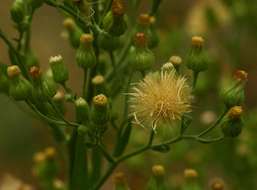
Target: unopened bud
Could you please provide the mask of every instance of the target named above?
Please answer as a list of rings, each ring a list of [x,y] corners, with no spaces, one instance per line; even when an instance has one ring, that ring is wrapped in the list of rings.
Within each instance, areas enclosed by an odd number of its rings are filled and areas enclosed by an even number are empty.
[[[36,66],[32,66],[29,71],[30,76],[34,79],[36,79],[40,77],[41,76],[41,72],[40,68]]]
[[[199,36],[193,36],[192,39],[192,46],[198,47],[202,47],[204,42],[204,41],[203,37]]]
[[[108,107],[108,99],[104,94],[100,94],[94,97],[93,98],[93,104],[92,119],[95,124],[102,125],[106,124],[109,118]]]
[[[163,166],[161,165],[154,165],[152,168],[152,172],[155,177],[163,177],[165,174],[165,170]]]
[[[184,177],[187,179],[193,179],[198,177],[198,174],[196,170],[192,169],[185,169],[184,172]]]
[[[56,149],[52,147],[47,147],[44,152],[47,159],[51,159],[50,160],[55,158],[56,154]]]
[[[212,190],[223,190],[224,188],[224,183],[222,179],[217,178],[217,179],[212,180],[211,185]]]
[[[53,75],[54,80],[58,83],[63,84],[69,79],[69,74],[68,70],[64,64],[63,59],[61,55],[56,56],[50,57],[49,61]]]
[[[86,124],[89,120],[89,107],[87,102],[82,97],[78,98],[75,102],[76,110],[76,117],[78,122],[84,124]]]
[[[234,74],[234,76],[237,80],[242,81],[246,81],[248,78],[248,73],[246,71],[242,70],[237,70]]]
[[[46,156],[44,152],[38,152],[34,155],[33,159],[35,163],[40,163],[46,160]]]
[[[228,112],[228,116],[232,119],[236,119],[240,118],[241,114],[242,116],[243,110],[242,106],[233,106]]]
[[[16,65],[11,65],[13,66],[9,66],[7,69],[7,73],[8,77],[13,78],[20,75],[21,71],[19,67]]]
[[[174,66],[178,66],[181,65],[182,61],[182,58],[179,56],[171,56],[169,60],[169,62],[171,62]]]
[[[111,10],[112,8],[112,11],[113,15],[117,16],[121,16],[124,15],[125,11],[124,3],[123,0],[113,0]]]
[[[138,19],[139,24],[143,26],[147,26],[146,27],[150,25],[151,24],[150,20],[150,16],[147,14],[141,14]]]
[[[92,79],[92,83],[95,85],[100,85],[104,83],[104,81],[105,81],[103,76],[101,75],[97,75]]]

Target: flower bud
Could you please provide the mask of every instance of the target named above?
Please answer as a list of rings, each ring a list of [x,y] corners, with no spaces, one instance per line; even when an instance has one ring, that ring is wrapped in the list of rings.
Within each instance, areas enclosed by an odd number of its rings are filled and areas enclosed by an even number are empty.
[[[38,60],[34,53],[30,50],[26,53],[25,60],[25,62],[26,68],[30,68],[34,66],[38,66],[39,64]]]
[[[94,85],[95,89],[95,93],[97,94],[105,92],[105,88],[104,83],[105,85],[105,80],[103,76],[101,75],[96,75],[92,80],[92,84]]]
[[[32,89],[32,87],[30,83],[26,79],[21,77],[20,74],[21,72],[18,66],[15,65],[7,67],[7,72],[8,76],[11,80],[10,81],[9,95],[18,101],[25,100],[31,97]]]
[[[202,37],[198,36],[194,36],[193,38],[192,36],[192,47],[190,52],[187,58],[187,67],[197,73],[207,70],[209,61],[210,61],[207,53],[203,48],[204,39]]]
[[[68,70],[64,64],[63,59],[61,55],[56,56],[50,57],[49,61],[50,65],[53,75],[53,79],[58,83],[63,84],[69,79],[69,75]]]
[[[33,159],[35,163],[39,163],[42,162],[46,160],[46,156],[44,152],[38,152],[34,155]]]
[[[108,34],[102,34],[100,35],[99,35],[98,39],[99,47],[100,47],[105,50],[108,51],[113,51],[120,48],[122,44],[122,42],[120,38],[115,36],[112,36]]]
[[[163,189],[167,189],[164,179],[165,175],[165,170],[163,166],[161,165],[155,165],[152,167],[152,171],[153,175],[150,179],[147,185],[147,190]]]
[[[138,28],[138,32],[142,32],[145,33],[147,40],[147,45],[150,49],[154,48],[158,45],[159,41],[159,38],[155,29],[154,25],[155,21],[155,17],[151,16],[147,14],[141,14],[139,17],[138,22],[139,24]]]
[[[225,105],[228,109],[236,105],[241,105],[243,104],[245,100],[245,96],[244,87],[245,83],[242,83],[240,80],[239,83],[236,81],[235,81],[232,87],[229,88],[222,91],[224,92],[221,93],[221,97]]]
[[[24,0],[15,0],[13,3],[10,11],[12,20],[18,24],[20,24],[24,19],[26,15],[26,5]]]
[[[56,149],[52,147],[47,147],[44,152],[45,154],[46,159],[52,160],[53,159],[56,157]]]
[[[63,23],[63,24],[67,31],[68,32],[70,44],[71,44],[73,48],[78,48],[80,44],[80,38],[83,33],[81,30],[76,24],[72,18],[66,18]]]
[[[103,27],[105,31],[114,36],[119,36],[123,34],[124,34],[127,29],[127,24],[124,17],[125,11],[124,3],[123,0],[113,0],[112,3],[111,11],[109,11],[106,15],[103,20]]]
[[[92,116],[92,120],[95,124],[99,125],[103,125],[106,124],[109,118],[108,107],[108,101],[107,97],[103,94],[96,95],[98,96],[93,97],[93,105]]]
[[[87,102],[82,97],[78,98],[75,102],[76,112],[76,116],[77,122],[83,124],[87,124],[89,121],[89,107]]]
[[[198,174],[196,170],[192,169],[185,169],[184,172],[184,177],[187,179],[193,179],[198,177]]]
[[[238,70],[236,71],[235,71],[234,75],[235,79],[237,79],[239,81],[246,81],[248,78],[248,73],[246,71],[242,70]]]
[[[223,190],[224,188],[224,183],[222,179],[216,178],[218,179],[213,179],[211,183],[211,185],[210,185],[212,190]]]
[[[64,114],[65,112],[64,102],[65,100],[65,94],[62,90],[58,90],[54,96],[52,98],[53,102],[58,109],[59,109],[60,113]]]
[[[129,190],[125,177],[125,174],[121,172],[118,172],[114,174],[113,180],[115,188],[115,190]]]
[[[171,62],[177,71],[178,71],[182,63],[182,58],[179,56],[174,56],[176,55],[172,56],[171,56],[169,60],[170,64]]]
[[[92,46],[93,38],[94,37],[90,34],[82,34],[80,38],[80,45],[78,49],[77,50],[76,55],[76,59],[78,66],[84,69],[92,68],[96,63],[96,58],[94,50]]]
[[[163,177],[165,174],[165,170],[163,166],[161,165],[154,165],[152,168],[152,172],[155,177]]]
[[[53,78],[53,75],[51,70],[48,70],[46,74],[42,77],[42,87],[45,95],[50,96],[48,97],[53,97],[57,92],[57,85]]]
[[[150,51],[147,47],[147,43],[146,38],[144,33],[137,33],[135,37],[135,42],[134,40],[135,45],[135,49],[130,52],[129,59],[130,64],[132,65],[135,70],[144,71],[149,69],[154,65],[155,59],[154,55],[151,50]]]
[[[223,134],[227,137],[236,137],[240,134],[242,130],[243,124],[241,117],[243,110],[241,106],[235,106],[231,108],[230,108],[225,119],[222,124],[222,130]]]
[[[0,94],[1,92],[7,94],[8,94],[9,90],[9,82],[10,84],[7,74],[7,65],[3,64],[0,63]]]

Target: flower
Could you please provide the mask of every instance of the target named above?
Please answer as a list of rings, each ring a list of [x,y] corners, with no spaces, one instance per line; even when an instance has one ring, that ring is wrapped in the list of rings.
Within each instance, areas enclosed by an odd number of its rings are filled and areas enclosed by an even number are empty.
[[[129,93],[130,97],[130,106],[131,110],[136,122],[144,127],[143,123],[151,123],[154,131],[159,121],[166,121],[170,122],[176,120],[180,120],[183,114],[187,113],[191,111],[191,100],[192,102],[191,88],[186,82],[186,78],[181,76],[176,75],[176,72],[173,67],[167,69],[166,64],[162,67],[161,72],[157,72],[148,74],[145,78],[134,86],[131,93]]]

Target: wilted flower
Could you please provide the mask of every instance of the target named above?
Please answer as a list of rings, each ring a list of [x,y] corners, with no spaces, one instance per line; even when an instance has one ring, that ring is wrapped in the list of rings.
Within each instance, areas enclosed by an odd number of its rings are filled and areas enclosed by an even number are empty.
[[[151,123],[154,130],[159,121],[165,121],[170,122],[176,120],[180,120],[183,114],[187,113],[191,111],[191,103],[192,99],[191,90],[190,86],[186,82],[186,78],[181,76],[177,76],[175,71],[172,66],[170,70],[164,66],[160,73],[159,72],[153,73],[148,74],[145,78],[134,86],[130,95],[131,111],[134,116],[137,123],[143,125],[143,123]]]

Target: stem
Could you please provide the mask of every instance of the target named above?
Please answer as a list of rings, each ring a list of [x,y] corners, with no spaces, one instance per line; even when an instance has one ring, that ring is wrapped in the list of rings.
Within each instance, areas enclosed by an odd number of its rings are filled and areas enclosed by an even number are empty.
[[[84,71],[83,87],[82,90],[83,91],[82,94],[83,98],[86,98],[87,90],[88,90],[87,87],[88,89],[87,84],[88,86],[87,81],[87,76],[88,72],[87,74],[87,69],[82,70]]]
[[[199,72],[195,72],[194,70],[193,75],[193,85],[192,83],[193,88],[195,88],[197,83],[198,75],[199,77]]]
[[[224,111],[215,122],[215,123],[208,128],[201,132],[198,136],[198,137],[202,137],[203,136],[215,128],[221,121],[224,117],[226,115],[227,111]]]
[[[87,150],[83,142],[84,142],[84,135],[80,136],[78,133],[77,129],[73,129],[72,137],[70,143],[70,189],[73,190],[82,190],[87,189],[88,185],[88,177],[87,158]]]

